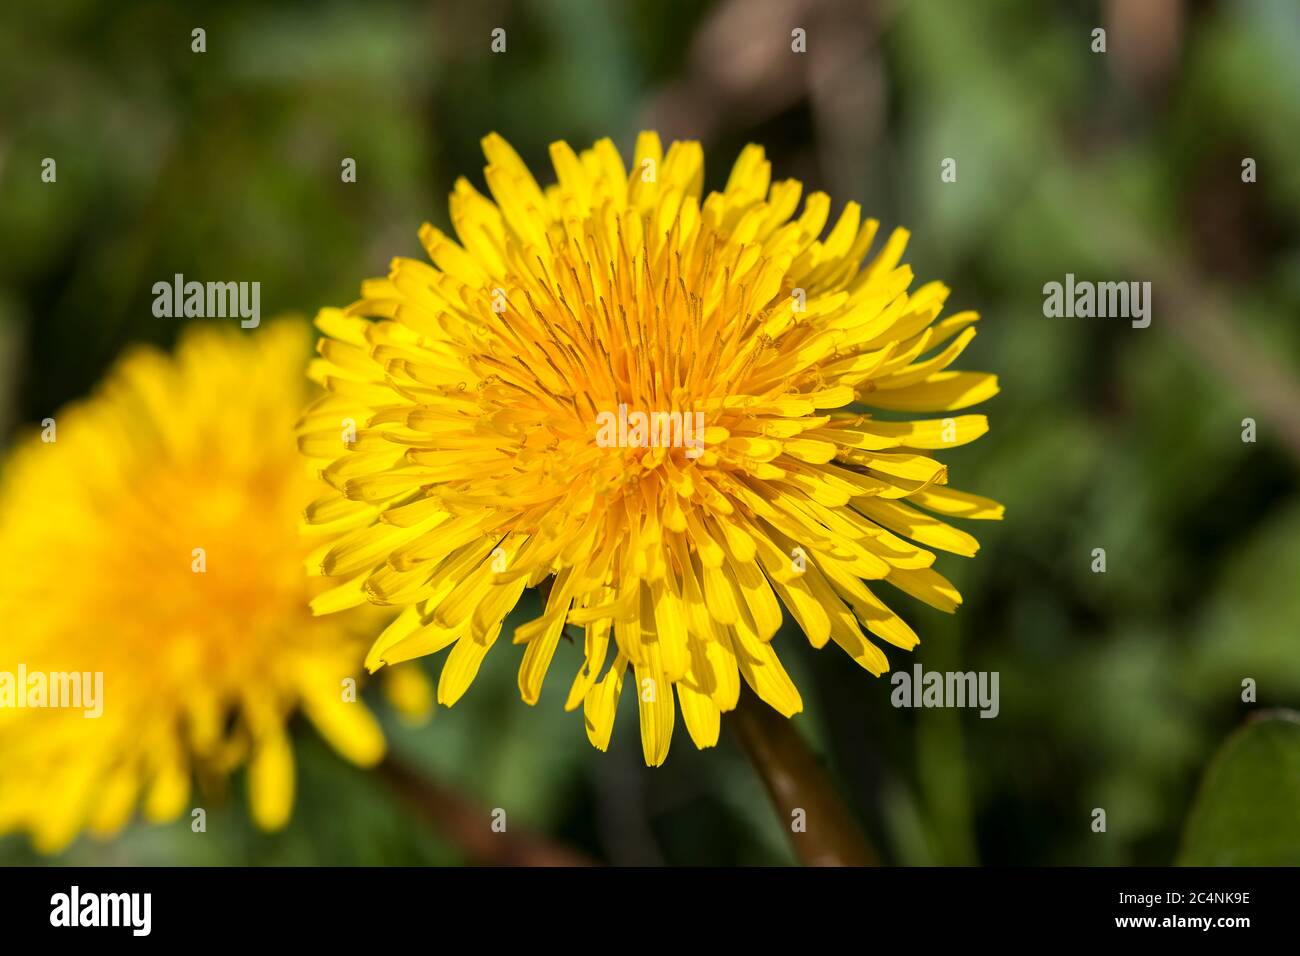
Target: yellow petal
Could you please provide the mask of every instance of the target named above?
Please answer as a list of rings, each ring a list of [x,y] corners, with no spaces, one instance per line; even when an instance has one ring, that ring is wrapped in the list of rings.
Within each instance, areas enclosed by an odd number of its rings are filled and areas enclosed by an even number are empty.
[[[720,711],[716,702],[707,695],[698,692],[680,682],[676,688],[684,722],[691,737],[697,748],[703,749],[717,745],[720,731]]]
[[[584,704],[585,725],[590,742],[599,750],[604,751],[608,748],[623,682],[627,661],[623,655],[619,654],[608,672],[587,694]]]
[[[272,831],[282,828],[288,821],[292,806],[294,790],[294,763],[290,743],[282,728],[266,731],[255,743],[248,770],[248,782],[251,814],[255,823],[263,830]]]

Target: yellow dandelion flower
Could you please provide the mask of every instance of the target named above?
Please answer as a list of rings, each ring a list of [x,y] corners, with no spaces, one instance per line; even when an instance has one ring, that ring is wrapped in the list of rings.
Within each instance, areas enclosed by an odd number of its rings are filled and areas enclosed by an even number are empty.
[[[889,666],[873,638],[909,650],[919,638],[878,594],[877,581],[951,612],[961,597],[933,567],[935,548],[972,556],[978,543],[946,518],[1000,518],[998,503],[947,487],[947,469],[930,452],[972,441],[988,429],[982,414],[904,421],[875,412],[956,412],[997,393],[995,376],[949,369],[974,336],[973,311],[938,319],[949,290],[935,281],[910,292],[912,271],[900,262],[908,233],[899,228],[867,259],[878,227],[851,202],[823,238],[831,200],[812,192],[795,219],[803,187],[793,180],[772,183],[770,165],[758,145],[743,150],[723,191],[704,195],[700,144],[676,141],[665,153],[656,133],[640,134],[630,172],[608,139],[579,154],[560,141],[549,150],[559,182],[543,189],[502,137],[485,137],[487,198],[462,178],[449,199],[457,241],[427,223],[419,235],[432,263],[396,258],[387,278],[364,282],[360,302],[318,315],[322,337],[312,375],[329,390],[302,418],[300,442],[334,490],[313,503],[307,517],[336,531],[317,552],[318,572],[350,578],[316,604],[321,613],[367,601],[405,608],[369,651],[370,669],[450,648],[438,684],[438,702],[450,706],[465,692],[526,587],[548,584],[543,613],[513,632],[523,651],[518,682],[524,701],[535,704],[566,624],[581,629],[582,661],[565,706],[583,707],[590,741],[605,750],[628,668],[635,683],[645,761],[658,766],[668,752],[677,706],[696,746],[711,747],[744,682],[787,717],[801,710],[801,697],[771,642],[788,610],[815,648],[832,640],[873,675]],[[355,423],[355,439],[340,449],[340,421]]]
[[[300,709],[342,755],[364,766],[379,759],[385,746],[379,727],[362,703],[346,700],[377,612],[323,619],[311,616],[307,602],[326,585],[302,575],[301,509],[316,494],[314,477],[294,448],[293,425],[309,395],[302,373],[309,344],[305,323],[275,323],[252,334],[206,327],[185,334],[174,359],[147,347],[125,355],[94,396],[55,415],[52,427],[19,443],[4,468],[0,502],[0,617],[5,623],[0,660],[0,831],[27,830],[40,850],[56,852],[84,829],[111,836],[141,804],[150,821],[168,821],[187,811],[192,776],[223,774],[246,761],[252,813],[258,825],[271,830],[284,823],[291,809],[294,769],[285,720]]]

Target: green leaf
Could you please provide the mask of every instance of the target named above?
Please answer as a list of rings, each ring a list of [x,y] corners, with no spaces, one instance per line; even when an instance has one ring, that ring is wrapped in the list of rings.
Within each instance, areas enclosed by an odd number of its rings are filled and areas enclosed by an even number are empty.
[[[1233,733],[1211,761],[1187,822],[1178,863],[1184,865],[1233,866],[1300,864],[1300,713],[1279,710],[1267,712]]]

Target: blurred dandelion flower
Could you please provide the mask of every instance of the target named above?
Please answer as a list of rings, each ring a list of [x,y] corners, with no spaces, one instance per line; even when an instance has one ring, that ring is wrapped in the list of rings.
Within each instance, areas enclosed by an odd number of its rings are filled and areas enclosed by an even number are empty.
[[[0,503],[0,617],[6,625],[0,669],[8,673],[102,675],[102,715],[46,706],[0,706],[0,831],[27,829],[39,850],[56,852],[86,828],[102,836],[117,832],[140,802],[150,821],[172,820],[187,810],[192,776],[221,775],[247,761],[251,811],[259,826],[276,829],[290,815],[295,771],[285,721],[300,709],[342,755],[364,766],[379,760],[385,745],[379,728],[362,703],[350,701],[346,681],[359,670],[366,637],[385,622],[371,614],[314,618],[307,602],[327,585],[302,576],[301,510],[316,494],[313,477],[294,447],[292,426],[308,396],[302,373],[308,345],[306,324],[284,322],[248,335],[208,328],[187,332],[174,359],[148,348],[125,355],[96,395],[57,414],[53,444],[34,435],[17,445],[4,469]]]
[[[919,639],[866,582],[885,582],[943,611],[954,611],[961,596],[936,570],[930,547],[973,556],[978,542],[945,518],[1000,518],[1003,508],[991,500],[947,488],[947,469],[928,452],[973,441],[987,430],[984,415],[884,421],[865,411],[938,413],[964,409],[997,393],[994,375],[948,370],[974,336],[972,311],[938,320],[949,290],[933,282],[908,293],[913,274],[900,260],[908,233],[898,229],[868,261],[877,226],[851,202],[823,239],[831,200],[813,192],[796,219],[801,184],[770,181],[770,165],[757,145],[743,150],[723,191],[702,198],[703,157],[697,142],[675,142],[665,154],[655,133],[642,133],[629,171],[608,139],[579,154],[561,141],[550,148],[559,183],[542,190],[513,149],[496,134],[484,139],[490,200],[461,178],[449,207],[459,243],[428,224],[419,235],[432,263],[397,258],[387,278],[364,282],[360,302],[318,315],[323,337],[312,375],[329,390],[304,415],[300,444],[335,490],[310,506],[307,519],[337,531],[316,554],[316,571],[350,579],[317,601],[321,613],[368,601],[405,607],[367,656],[370,669],[448,648],[437,699],[448,706],[463,695],[526,587],[549,584],[543,613],[513,633],[523,652],[518,682],[524,701],[535,704],[565,625],[583,628],[583,659],[565,706],[584,707],[589,740],[605,750],[628,667],[634,677],[645,761],[656,766],[666,758],[677,705],[697,747],[717,742],[721,714],[736,706],[741,677],[776,711],[792,716],[803,702],[771,645],[787,608],[816,648],[833,640],[872,675],[887,669],[886,656],[864,632],[907,650]],[[340,449],[340,422],[356,424],[355,439]]]

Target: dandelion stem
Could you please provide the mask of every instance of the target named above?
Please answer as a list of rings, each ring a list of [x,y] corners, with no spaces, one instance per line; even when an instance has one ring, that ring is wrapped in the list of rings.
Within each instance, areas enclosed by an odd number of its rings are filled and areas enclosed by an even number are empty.
[[[807,866],[872,866],[878,863],[876,854],[852,816],[826,772],[812,753],[800,734],[789,721],[745,690],[730,721],[746,755],[766,787],[782,826],[788,829],[792,847],[800,862]],[[801,829],[796,826],[801,818],[804,824]]]
[[[506,830],[499,832],[493,829],[493,813],[469,798],[395,759],[390,754],[376,769],[377,775],[397,794],[431,824],[474,865],[501,866],[594,866],[597,862],[576,850],[533,833],[519,830],[517,824],[509,821]]]

